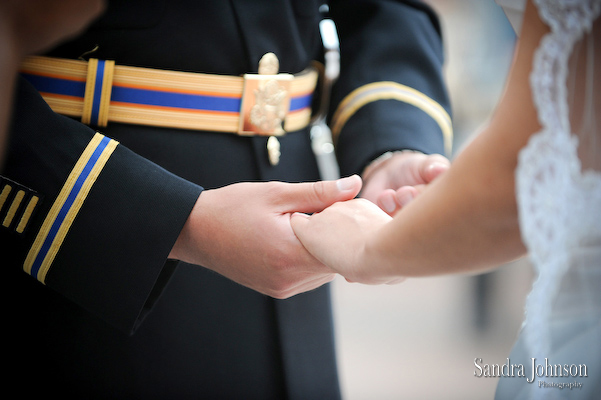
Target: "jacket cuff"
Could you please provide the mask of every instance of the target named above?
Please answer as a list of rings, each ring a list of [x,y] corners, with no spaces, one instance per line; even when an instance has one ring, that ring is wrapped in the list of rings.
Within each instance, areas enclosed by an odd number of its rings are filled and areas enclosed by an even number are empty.
[[[412,101],[392,97],[376,91],[373,95],[364,100],[360,95],[342,103],[332,124],[333,133],[341,174],[344,176],[356,173],[360,174],[371,161],[388,151],[413,150],[428,154],[438,153],[449,156],[452,142],[452,125],[448,113],[434,101],[416,91],[411,91]]]
[[[39,274],[32,275],[89,311],[99,316],[122,330],[132,330],[160,292],[171,272],[163,269],[169,253],[178,236],[202,189],[170,173],[117,144],[116,149],[98,176],[60,244],[54,260],[48,265],[44,281]],[[37,236],[44,235],[43,229],[54,217],[50,211]],[[53,204],[63,201],[59,195]],[[36,240],[29,253],[35,250]]]

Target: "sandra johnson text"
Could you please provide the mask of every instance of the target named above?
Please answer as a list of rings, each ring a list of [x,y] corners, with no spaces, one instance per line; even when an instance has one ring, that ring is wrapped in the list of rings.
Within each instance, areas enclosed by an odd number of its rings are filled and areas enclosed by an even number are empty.
[[[537,363],[536,358],[530,358],[531,362],[529,365],[529,372],[523,364],[511,364],[510,360],[508,357],[505,364],[485,364],[481,358],[475,358],[474,363],[475,369],[474,376],[479,377],[525,377],[528,383],[533,383],[536,377],[543,377],[547,378],[558,377],[588,377],[588,373],[586,364],[552,364],[546,357],[543,363]]]

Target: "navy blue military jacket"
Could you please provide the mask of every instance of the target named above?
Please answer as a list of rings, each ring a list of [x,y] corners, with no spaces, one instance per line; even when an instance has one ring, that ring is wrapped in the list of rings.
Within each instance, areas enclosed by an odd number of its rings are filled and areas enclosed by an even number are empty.
[[[32,371],[31,381],[44,383],[45,392],[136,398],[339,398],[328,287],[279,302],[240,286],[201,267],[166,261],[170,250],[201,191],[243,181],[278,180],[294,182],[320,179],[307,128],[281,137],[281,161],[275,167],[268,162],[265,137],[242,137],[234,134],[111,123],[105,128],[84,125],[75,119],[55,114],[26,80],[19,82],[7,159],[2,171],[0,217],[5,222],[0,228],[2,263],[20,292],[14,323],[21,348],[17,371]],[[329,17],[335,21],[340,39],[341,73],[333,89],[329,116],[342,175],[358,173],[374,158],[388,150],[411,149],[431,153],[448,151],[451,138],[448,98],[442,80],[442,40],[436,15],[420,1],[349,0],[329,2]],[[320,2],[312,0],[204,1],[180,0],[131,0],[110,2],[106,13],[83,34],[49,52],[52,57],[75,59],[95,49],[91,57],[114,60],[119,65],[231,75],[256,72],[259,59],[268,51],[278,55],[281,72],[297,73],[324,56],[318,25],[324,14]]]

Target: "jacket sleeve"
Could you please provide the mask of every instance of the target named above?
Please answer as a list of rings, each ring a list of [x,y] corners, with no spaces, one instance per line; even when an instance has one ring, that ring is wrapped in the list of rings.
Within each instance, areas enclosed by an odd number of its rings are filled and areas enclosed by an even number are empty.
[[[0,242],[3,256],[13,270],[20,270],[122,330],[132,331],[168,279],[171,268],[166,266],[167,257],[202,188],[183,180],[130,151],[115,141],[72,119],[53,113],[35,90],[24,81],[19,81],[7,158],[2,173],[2,187],[3,197],[0,201]]]
[[[371,160],[387,151],[407,149],[450,155],[452,132],[449,101],[442,75],[443,49],[441,34],[437,16],[429,7],[420,1],[343,0],[330,2],[330,15],[336,24],[339,36],[341,57],[340,76],[333,89],[330,122],[342,175],[360,173]]]

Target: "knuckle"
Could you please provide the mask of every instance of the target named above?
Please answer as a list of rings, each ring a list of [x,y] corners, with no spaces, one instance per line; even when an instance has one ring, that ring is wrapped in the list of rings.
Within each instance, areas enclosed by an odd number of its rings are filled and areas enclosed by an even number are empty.
[[[437,164],[449,166],[451,164],[449,159],[439,154],[433,154],[428,156],[428,158],[424,161],[425,167]]]
[[[365,208],[366,207],[373,208],[373,207],[375,204],[371,201],[367,199],[363,198],[357,198],[350,201],[357,203],[356,204],[358,205]],[[331,207],[337,206],[337,204],[335,204]],[[343,206],[341,203],[339,206]]]
[[[282,184],[283,183],[279,182],[269,181],[271,182],[264,182],[264,186],[265,190],[266,193],[273,196],[277,199],[280,195],[282,190]]]
[[[322,181],[318,181],[320,182],[315,182],[312,184],[313,194],[317,200],[322,201],[326,199],[327,195],[326,184]]]

